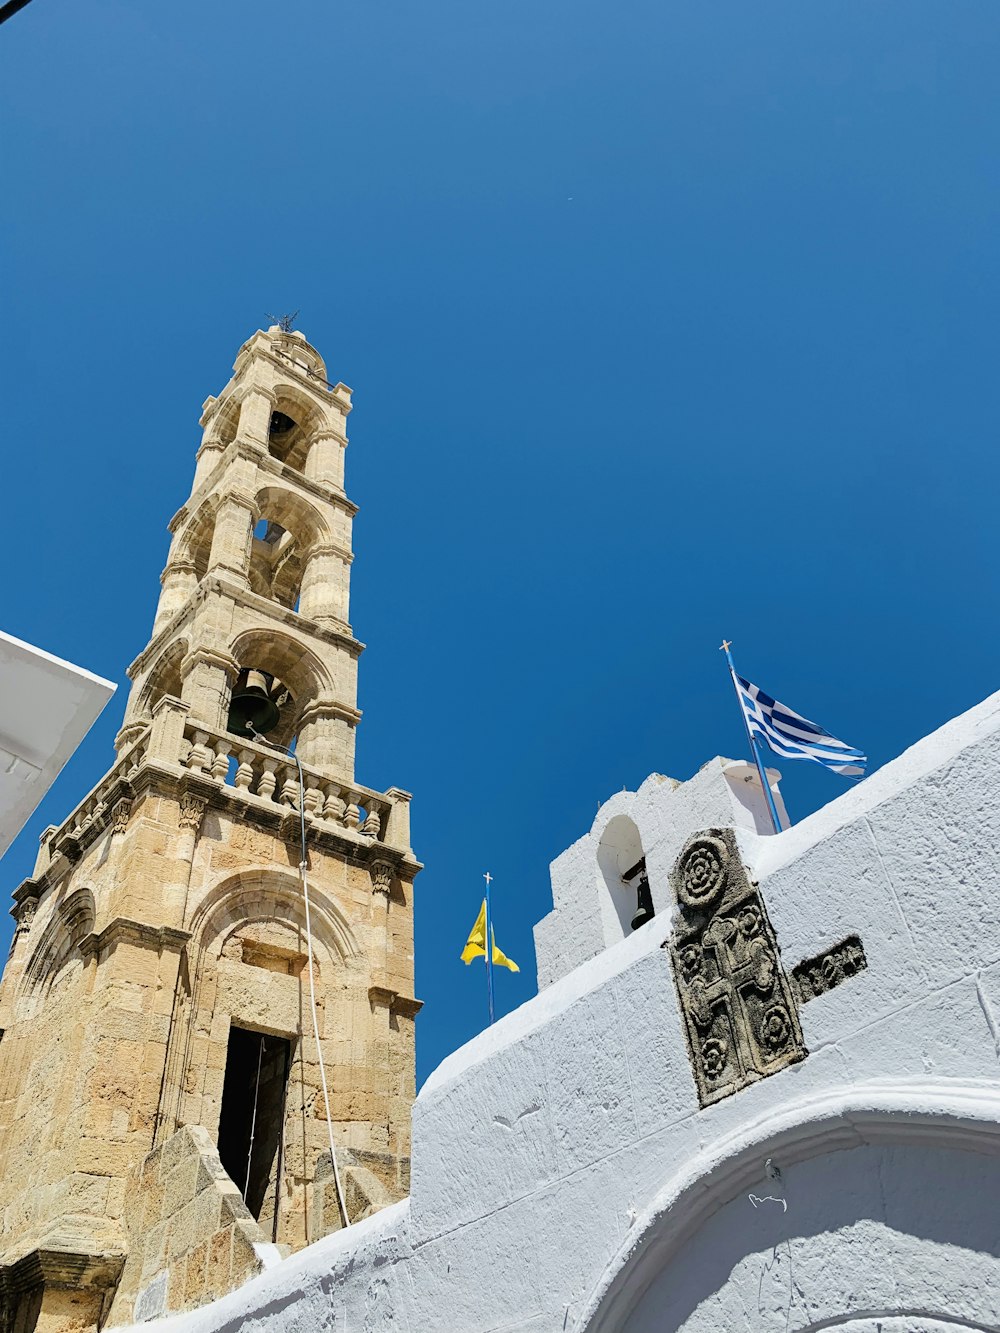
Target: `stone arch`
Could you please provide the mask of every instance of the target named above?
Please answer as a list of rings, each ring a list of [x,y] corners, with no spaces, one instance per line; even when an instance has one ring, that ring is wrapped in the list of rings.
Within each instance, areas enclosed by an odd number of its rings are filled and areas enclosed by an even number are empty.
[[[231,395],[221,403],[215,406],[206,436],[207,440],[216,441],[225,446],[232,442],[236,437],[238,429],[240,410],[239,401]]]
[[[645,856],[639,828],[630,817],[624,814],[616,814],[608,822],[601,835],[597,850],[597,860],[603,881],[605,903],[614,913],[612,924],[617,923],[623,937],[628,935],[634,927],[632,923],[642,898],[647,899],[649,918],[653,912],[645,866]],[[606,914],[611,921],[611,910]]]
[[[82,887],[69,895],[63,902],[56,905],[49,920],[27,965],[19,989],[19,1017],[27,1017],[39,1008],[56,983],[66,979],[69,971],[68,965],[75,961],[82,962],[81,942],[93,932],[96,916],[93,894],[89,888]]]
[[[193,571],[197,583],[207,575],[220,495],[214,494],[205,498],[178,533],[174,550],[170,560],[170,565],[188,565]]]
[[[880,1318],[887,1330],[995,1329],[1000,1321],[1000,1237],[991,1203],[1000,1184],[1000,1093],[978,1087],[856,1086],[822,1097],[804,1098],[769,1118],[741,1125],[736,1133],[715,1140],[668,1181],[636,1224],[592,1291],[576,1326],[580,1333],[704,1333],[746,1325],[746,1310],[760,1312],[755,1328],[815,1333],[833,1327],[873,1333]]]
[[[277,383],[272,390],[274,396],[268,436],[268,448],[271,455],[279,462],[300,472],[304,469],[307,454],[315,432],[324,424],[324,414],[320,406],[306,393],[289,383]]]
[[[211,957],[215,941],[220,951],[233,926],[265,919],[280,920],[303,932],[306,927],[301,879],[296,871],[267,867],[242,871],[224,879],[209,892],[199,905],[192,919],[190,929],[199,950]],[[342,963],[359,956],[361,949],[346,917],[327,895],[310,893],[310,913],[314,946],[318,945],[327,956]]]
[[[139,717],[149,718],[158,701],[167,695],[180,699],[183,686],[182,664],[189,651],[190,646],[187,638],[182,637],[170,642],[151,668],[140,692],[137,713]]]
[[[275,728],[268,733],[267,740],[279,746],[290,746],[297,735],[303,711],[311,701],[331,691],[332,685],[327,668],[317,655],[291,635],[261,629],[247,631],[239,635],[233,642],[230,649],[239,669],[248,668],[266,673],[282,683],[287,691],[287,697],[279,706],[279,720]]]
[[[329,537],[328,525],[317,509],[305,499],[282,485],[269,485],[258,490],[255,501],[258,518],[251,547],[249,579],[253,591],[291,609],[296,609],[306,563],[312,550]]]

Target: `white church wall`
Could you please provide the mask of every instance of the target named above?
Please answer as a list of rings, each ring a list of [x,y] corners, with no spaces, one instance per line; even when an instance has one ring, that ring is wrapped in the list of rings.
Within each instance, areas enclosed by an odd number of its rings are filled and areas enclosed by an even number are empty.
[[[776,837],[761,835],[747,818],[737,825],[741,853],[763,895],[787,971],[852,934],[860,935],[868,967],[799,1007],[808,1058],[707,1107],[700,1107],[668,951],[661,947],[672,929],[667,873],[690,833],[737,819],[721,760],[676,790],[661,780],[608,801],[592,831],[558,860],[553,917],[597,910],[597,842],[613,816],[628,814],[640,833],[659,913],[648,925],[600,950],[441,1064],[422,1089],[413,1112],[412,1192],[409,1200],[298,1254],[213,1306],[162,1324],[185,1333],[312,1329],[519,1333],[566,1330],[778,1330],[840,1327],[874,1333],[881,1318],[907,1330],[999,1327],[1000,1233],[995,1206],[1000,1176],[1000,696],[993,696],[800,825]],[[748,1200],[779,1192],[764,1174],[768,1157],[778,1163],[788,1211]],[[789,1286],[774,1247],[787,1243],[798,1274]],[[554,973],[564,964],[552,936],[548,956]]]
[[[554,909],[534,929],[539,989],[545,987],[630,933],[630,921],[636,909],[635,889],[620,882],[621,873],[635,864],[634,850],[645,856],[654,906],[658,915],[673,911],[667,879],[669,870],[691,830],[712,826],[728,826],[770,834],[770,817],[755,766],[715,757],[684,784],[659,774],[650,775],[636,792],[618,792],[600,807],[590,831],[554,860],[550,868]],[[778,787],[779,773],[766,769],[782,822],[788,821]],[[626,824],[635,828],[634,839],[625,830]]]

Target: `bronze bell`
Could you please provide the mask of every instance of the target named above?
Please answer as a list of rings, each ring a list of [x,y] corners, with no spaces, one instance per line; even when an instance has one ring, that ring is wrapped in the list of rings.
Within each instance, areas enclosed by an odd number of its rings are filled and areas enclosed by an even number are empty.
[[[648,878],[646,871],[645,856],[633,866],[622,874],[621,878],[623,883],[630,884],[635,882],[637,894],[637,910],[631,920],[631,927],[633,931],[638,929],[652,919],[655,915]]]
[[[227,730],[231,733],[247,738],[268,733],[276,726],[280,715],[274,696],[283,692],[283,687],[271,674],[252,668],[243,668],[238,675],[231,700],[227,724]]]
[[[649,921],[653,919],[655,912],[652,901],[650,886],[645,872],[643,870],[637,884],[637,910],[631,921],[631,927],[633,931],[638,929]]]

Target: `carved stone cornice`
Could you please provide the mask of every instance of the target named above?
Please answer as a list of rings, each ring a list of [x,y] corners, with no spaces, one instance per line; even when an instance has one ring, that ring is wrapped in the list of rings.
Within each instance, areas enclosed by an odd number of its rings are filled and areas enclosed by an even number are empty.
[[[186,679],[195,666],[203,662],[219,668],[235,676],[240,668],[234,656],[226,651],[209,645],[197,645],[188,652],[181,662],[180,667],[182,679]]]
[[[27,878],[12,893],[14,905],[10,910],[10,915],[14,917],[17,931],[29,929],[33,920],[42,895],[46,886],[40,879]]]
[[[157,926],[127,918],[120,917],[114,919],[99,932],[87,935],[79,942],[80,953],[85,957],[94,954],[99,954],[119,943],[128,943],[160,952],[179,952],[191,937],[191,932],[167,926]]]
[[[309,437],[310,444],[319,440],[333,440],[344,448],[349,443],[345,431],[332,423],[326,423],[311,431]]]
[[[132,800],[131,820],[141,818],[140,800],[148,791],[180,801],[185,794],[202,799],[211,807],[285,839],[283,821],[287,821],[287,841],[297,840],[300,831],[296,809],[227,784],[202,772],[193,771],[161,755],[145,755],[134,768],[124,764],[129,752],[125,752],[118,761],[125,771],[108,774],[80,805],[98,797],[102,811],[71,833],[79,806],[70,814],[52,838],[54,863],[36,878],[42,893],[63,877],[65,864],[55,864],[55,858],[72,852],[77,859],[107,829],[117,804],[124,799]],[[423,867],[408,848],[377,840],[371,834],[309,811],[305,814],[308,845],[333,852],[351,864],[369,869],[374,856],[393,864],[397,877],[410,881]],[[354,801],[370,808],[377,803],[385,820],[386,795],[339,780],[336,774],[306,769],[307,785],[340,784],[343,792],[351,794]],[[191,726],[203,725],[196,719],[191,719]],[[238,738],[233,738],[234,748],[240,749]],[[244,743],[248,750],[260,748]],[[206,723],[205,731],[216,734]]]
[[[306,705],[300,715],[299,722],[300,728],[308,723],[325,718],[334,718],[346,721],[352,725],[357,726],[362,717],[361,711],[339,701],[333,700],[313,700]]]
[[[53,1246],[43,1246],[34,1249],[14,1262],[0,1266],[0,1290],[12,1295],[19,1294],[40,1286],[65,1288],[71,1290],[105,1290],[117,1284],[125,1261],[125,1254],[113,1251],[96,1254]]]
[[[307,561],[319,556],[325,556],[330,555],[338,557],[344,564],[349,565],[353,564],[355,557],[354,553],[348,548],[334,541],[323,541],[309,547],[305,554]]]
[[[404,996],[390,988],[374,985],[368,988],[369,999],[373,1008],[378,1007],[386,1009],[403,1017],[413,1019],[423,1006],[423,1002],[413,997]]]
[[[169,576],[176,574],[197,574],[197,567],[193,561],[186,558],[179,557],[169,561],[161,573],[159,581],[162,587]]]
[[[260,471],[279,477],[292,488],[297,489],[338,509],[353,518],[359,511],[358,505],[348,499],[343,491],[328,484],[316,481],[267,454],[260,462]]]

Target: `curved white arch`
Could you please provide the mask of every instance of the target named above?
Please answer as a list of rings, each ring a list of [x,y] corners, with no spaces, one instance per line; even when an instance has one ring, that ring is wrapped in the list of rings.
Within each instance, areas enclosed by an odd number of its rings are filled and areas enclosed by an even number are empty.
[[[896,1084],[855,1085],[833,1093],[797,1100],[794,1104],[741,1126],[737,1131],[708,1145],[666,1183],[635,1224],[590,1294],[576,1326],[580,1333],[609,1333],[620,1330],[652,1282],[671,1262],[679,1250],[712,1216],[742,1192],[760,1191],[766,1159],[773,1158],[786,1166],[809,1161],[838,1150],[875,1145],[923,1145],[1000,1157],[1000,1087],[905,1082]],[[819,1323],[816,1328],[837,1326]]]

